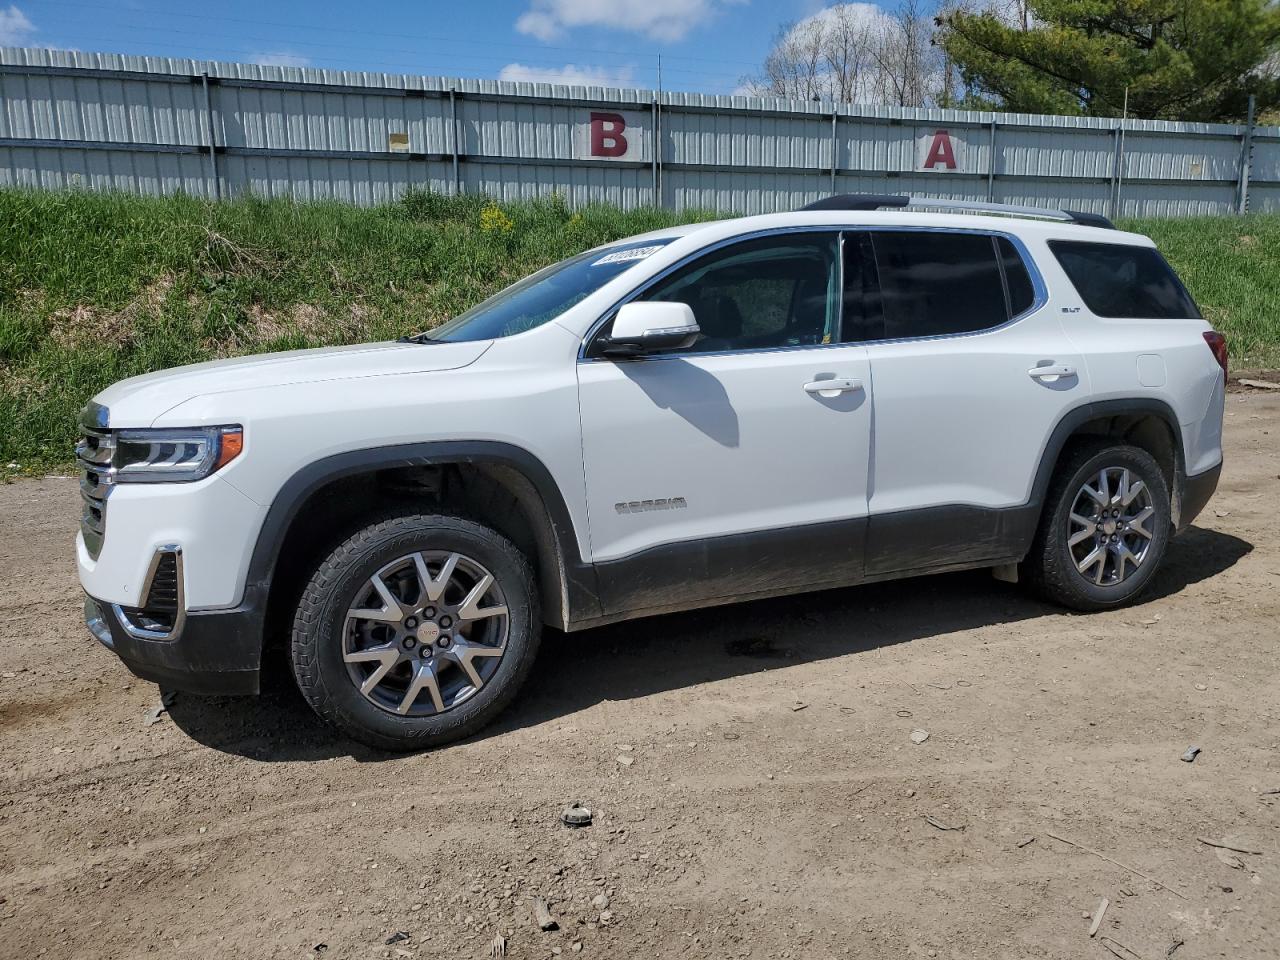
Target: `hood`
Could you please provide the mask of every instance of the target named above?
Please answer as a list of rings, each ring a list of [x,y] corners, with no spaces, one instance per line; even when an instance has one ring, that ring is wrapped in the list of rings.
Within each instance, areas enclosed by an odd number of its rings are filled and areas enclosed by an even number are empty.
[[[272,386],[419,373],[455,369],[474,363],[491,346],[492,340],[454,343],[408,343],[390,342],[270,353],[182,366],[119,381],[93,399],[109,409],[111,427],[148,427],[166,411],[195,397]]]

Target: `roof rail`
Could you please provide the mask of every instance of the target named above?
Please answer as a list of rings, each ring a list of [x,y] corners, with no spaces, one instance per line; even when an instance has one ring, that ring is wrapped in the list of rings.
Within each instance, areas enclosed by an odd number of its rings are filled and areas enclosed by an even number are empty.
[[[807,211],[867,211],[886,208],[957,211],[1040,218],[1061,221],[1086,226],[1115,229],[1114,224],[1105,216],[1093,213],[986,202],[897,195],[848,194],[831,196],[806,205],[800,209]]]

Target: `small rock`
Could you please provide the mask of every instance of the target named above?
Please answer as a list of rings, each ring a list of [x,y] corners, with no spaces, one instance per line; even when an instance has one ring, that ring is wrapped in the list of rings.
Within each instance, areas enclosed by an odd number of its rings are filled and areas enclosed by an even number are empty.
[[[16,679],[16,673],[12,671],[6,671],[0,674],[4,679]]]
[[[606,909],[601,912],[599,918],[601,923],[606,924],[610,923],[612,920],[614,915],[611,910]]]
[[[148,726],[153,726],[161,721],[163,717],[168,711],[168,707],[165,704],[161,703],[146,712],[144,716],[144,723]]]
[[[571,950],[574,952],[581,952],[583,948],[583,945],[581,941],[574,941],[571,945]]]
[[[1197,755],[1201,752],[1201,748],[1193,745],[1186,750],[1180,759],[1184,762],[1191,763],[1196,759]]]
[[[408,940],[410,939],[410,934],[405,931],[397,931],[384,941],[385,945],[390,945]]]
[[[322,953],[328,950],[328,944],[323,942],[315,944],[313,948],[313,952],[318,953]]]
[[[575,803],[570,807],[565,809],[561,815],[562,823],[571,828],[591,826],[593,814],[591,810]]]
[[[558,923],[550,912],[549,907],[545,899],[540,897],[533,897],[533,904],[536,923],[542,931],[550,931],[558,929]]]
[[[910,736],[911,741],[916,744],[921,744],[928,740],[931,734],[926,730],[917,728],[918,729],[913,730]]]
[[[1207,685],[1201,683],[1197,683],[1194,685],[1194,689],[1202,692],[1207,690]]]
[[[598,911],[602,911],[608,908],[610,903],[608,896],[602,893],[595,896],[592,901],[593,907]]]
[[[634,762],[634,757],[621,754],[615,758],[618,763],[625,767],[631,766]]]

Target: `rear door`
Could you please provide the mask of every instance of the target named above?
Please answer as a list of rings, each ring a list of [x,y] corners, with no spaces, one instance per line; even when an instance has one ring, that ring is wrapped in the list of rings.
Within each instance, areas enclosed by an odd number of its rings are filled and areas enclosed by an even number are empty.
[[[1037,519],[1029,501],[1042,449],[1059,418],[1088,395],[1087,371],[1081,355],[1070,345],[1031,259],[1017,239],[992,231],[886,229],[846,239],[846,261],[857,256],[864,272],[877,278],[864,299],[864,314],[845,325],[867,344],[873,387],[873,458],[868,493],[869,515],[866,569],[868,575],[1009,560],[1026,552]]]

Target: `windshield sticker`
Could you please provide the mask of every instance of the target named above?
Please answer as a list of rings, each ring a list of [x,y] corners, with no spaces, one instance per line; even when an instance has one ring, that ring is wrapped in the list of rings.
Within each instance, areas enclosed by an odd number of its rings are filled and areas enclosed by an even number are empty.
[[[663,245],[653,245],[625,250],[607,254],[599,259],[592,262],[591,266],[596,266],[642,260],[663,249]]]

